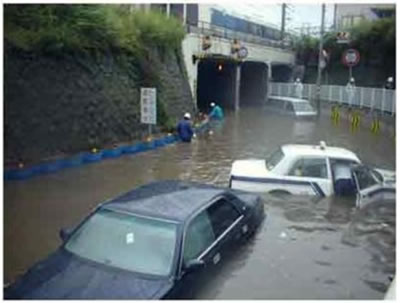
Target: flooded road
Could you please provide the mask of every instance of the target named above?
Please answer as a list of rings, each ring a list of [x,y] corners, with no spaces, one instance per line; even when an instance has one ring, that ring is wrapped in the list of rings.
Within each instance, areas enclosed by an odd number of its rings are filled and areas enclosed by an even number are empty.
[[[214,135],[202,134],[191,144],[180,143],[142,154],[124,156],[77,168],[65,170],[55,174],[36,177],[25,181],[6,182],[4,186],[4,280],[6,284],[60,245],[58,234],[60,228],[75,225],[98,203],[150,181],[168,179],[188,180],[226,186],[232,161],[241,158],[264,158],[281,144],[290,143],[318,144],[321,139],[329,145],[341,146],[353,150],[364,162],[383,168],[395,170],[395,140],[388,134],[374,135],[366,128],[351,133],[348,123],[340,123],[338,127],[332,125],[329,116],[322,116],[318,121],[295,120],[291,117],[271,115],[258,108],[247,108],[236,114],[229,112],[223,124],[215,126]],[[355,210],[353,201],[327,199],[316,201],[306,198],[283,199],[266,197],[267,219],[260,231],[248,245],[241,248],[218,275],[195,296],[204,299],[287,299],[291,298],[306,299],[381,299],[389,282],[387,276],[395,271],[395,208],[393,202],[386,202],[363,211]]]
[[[283,201],[273,197],[265,196],[268,217],[254,239],[224,264],[224,269],[216,274],[212,282],[208,283],[195,294],[197,298],[206,299],[355,299],[382,299],[389,283],[388,276],[393,273],[395,266],[395,203],[389,202],[380,205],[372,204],[367,208],[374,214],[385,209],[385,216],[378,219],[370,216],[368,224],[356,215],[356,211],[345,201],[326,199],[316,202],[299,198]],[[373,242],[380,241],[379,245]],[[368,233],[363,232],[368,229]]]

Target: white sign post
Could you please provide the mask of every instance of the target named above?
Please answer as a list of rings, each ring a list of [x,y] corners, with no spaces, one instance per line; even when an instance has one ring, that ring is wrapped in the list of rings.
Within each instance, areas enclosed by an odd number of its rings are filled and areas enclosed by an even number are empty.
[[[141,93],[140,97],[141,103],[141,123],[150,125],[149,126],[149,136],[151,136],[152,131],[151,126],[152,128],[152,124],[156,125],[157,112],[156,99],[156,88],[141,88]]]

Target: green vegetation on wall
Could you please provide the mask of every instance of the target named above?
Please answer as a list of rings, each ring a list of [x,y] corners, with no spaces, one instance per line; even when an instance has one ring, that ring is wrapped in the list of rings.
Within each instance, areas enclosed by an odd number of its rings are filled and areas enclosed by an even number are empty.
[[[147,126],[140,122],[140,87],[153,87],[157,88],[157,125],[152,131],[173,131],[177,120],[186,112],[194,112],[192,97],[180,46],[186,33],[180,20],[152,11],[133,10],[131,5],[83,4],[5,4],[4,9],[4,52],[5,152],[6,165],[21,162],[34,163],[63,154],[72,154],[97,148],[108,148],[115,144],[141,140],[147,133]]]
[[[22,4],[6,4],[4,11],[4,33],[6,41],[17,47],[27,51],[37,52],[86,51],[106,51],[110,49],[120,50],[134,54],[144,54],[149,47],[157,47],[163,49],[179,49],[185,34],[184,28],[179,20],[175,18],[170,18],[158,12],[152,11],[147,12],[132,10],[127,5],[69,4],[38,5]]]

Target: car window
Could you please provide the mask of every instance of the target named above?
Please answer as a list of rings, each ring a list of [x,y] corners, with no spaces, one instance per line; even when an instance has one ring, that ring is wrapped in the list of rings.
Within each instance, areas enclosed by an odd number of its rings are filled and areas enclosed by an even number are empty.
[[[332,167],[335,164],[339,164],[346,165],[350,166],[359,164],[359,163],[353,160],[343,159],[330,158],[329,161]]]
[[[166,222],[159,220],[123,214],[108,210],[101,209],[88,219],[72,236],[65,245],[65,249],[81,257],[103,264],[131,271],[142,273],[166,276],[171,272],[176,244],[177,234],[177,225],[174,223]]]
[[[323,158],[300,158],[300,159],[296,161],[290,170],[288,175],[293,176],[309,177],[322,178],[327,178],[327,171],[326,160]]]
[[[283,159],[284,155],[284,154],[280,148],[274,152],[267,158],[266,163],[266,168],[269,170],[271,170]]]
[[[195,259],[213,243],[215,239],[213,228],[209,217],[207,212],[203,211],[194,218],[190,223],[185,234],[184,245],[184,254],[183,256],[184,262]]]
[[[360,190],[362,190],[364,189],[372,186],[378,184],[378,182],[373,176],[371,173],[371,171],[365,167],[360,167],[362,168],[358,168],[354,169],[354,172],[357,179]]]
[[[292,103],[291,102],[287,102],[286,105],[286,110],[290,112],[294,112],[294,108]]]
[[[217,238],[227,229],[234,223],[236,219],[240,217],[239,211],[228,201],[224,199],[220,199],[207,208],[207,212],[210,218],[214,233],[216,238]]]

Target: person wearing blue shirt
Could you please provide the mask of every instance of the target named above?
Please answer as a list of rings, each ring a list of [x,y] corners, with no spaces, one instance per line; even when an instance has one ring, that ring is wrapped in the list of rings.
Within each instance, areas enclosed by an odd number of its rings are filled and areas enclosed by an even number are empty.
[[[213,102],[209,105],[211,105],[212,110],[209,115],[209,118],[212,119],[218,120],[222,120],[224,117],[223,111],[221,107],[217,105]]]
[[[194,138],[194,133],[191,126],[191,122],[190,121],[191,117],[190,113],[185,113],[184,118],[180,121],[179,122],[177,126],[177,132],[179,137],[183,142],[187,142],[190,143],[192,139],[193,136]]]

